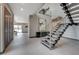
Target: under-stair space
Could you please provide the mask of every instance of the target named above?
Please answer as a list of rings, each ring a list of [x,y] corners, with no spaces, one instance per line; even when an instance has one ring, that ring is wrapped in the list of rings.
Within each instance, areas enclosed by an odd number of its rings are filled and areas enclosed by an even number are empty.
[[[52,25],[56,24],[52,29],[52,30],[47,36],[43,38],[41,43],[50,49],[53,49],[62,36],[66,29],[68,28],[69,24],[66,24],[62,23],[61,19],[59,20],[55,19],[56,22],[53,21],[54,24]],[[52,26],[51,25],[51,27],[52,27]]]
[[[46,46],[50,49],[53,49],[54,47],[60,39],[63,34],[67,28],[68,26],[68,24],[61,24],[59,28],[57,28],[59,29],[49,34],[42,40],[42,44]]]

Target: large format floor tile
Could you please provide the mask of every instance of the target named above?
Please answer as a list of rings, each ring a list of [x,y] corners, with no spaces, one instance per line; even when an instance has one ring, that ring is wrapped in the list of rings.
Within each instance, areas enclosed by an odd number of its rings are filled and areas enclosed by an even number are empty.
[[[67,55],[76,54],[76,55],[79,54],[79,41],[75,40],[68,39],[64,38],[61,38],[61,39],[56,46],[56,48],[52,50],[49,50],[48,48],[41,44],[41,39],[43,38],[28,38],[28,34],[26,33],[22,33],[24,34],[20,33],[17,35],[15,35],[14,39],[10,45],[9,45],[4,54],[7,55],[65,55],[69,54]]]

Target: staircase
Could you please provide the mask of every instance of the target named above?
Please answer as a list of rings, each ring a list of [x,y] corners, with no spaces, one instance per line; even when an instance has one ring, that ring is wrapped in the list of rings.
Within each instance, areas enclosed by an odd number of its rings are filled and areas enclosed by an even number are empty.
[[[76,25],[79,25],[79,3],[70,3],[72,4],[66,3],[61,3],[60,5],[64,11],[65,15],[66,13],[66,18],[67,16],[70,21],[70,23],[68,24],[61,24],[57,26],[59,27],[56,27],[56,28],[53,32],[49,34],[42,40],[42,44],[49,48],[49,49],[53,49],[54,47],[60,39],[61,38],[63,34],[66,30],[68,27],[69,26],[74,25],[78,26]]]
[[[61,3],[60,5],[64,11],[64,12],[69,19],[72,25],[76,25],[79,24],[79,3],[70,3],[72,4],[66,3]]]
[[[67,28],[68,28],[69,24],[62,24],[58,25],[54,31],[46,36],[41,42],[41,43],[50,49],[53,49],[54,47],[60,39],[63,34]]]

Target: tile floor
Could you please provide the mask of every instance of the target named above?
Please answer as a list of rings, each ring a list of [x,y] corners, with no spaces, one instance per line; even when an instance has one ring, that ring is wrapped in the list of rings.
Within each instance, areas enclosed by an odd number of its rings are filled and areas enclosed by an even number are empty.
[[[43,38],[28,38],[28,37],[27,33],[19,33],[19,34],[15,36],[13,41],[12,42],[8,47],[5,52],[4,55],[78,55],[79,53],[79,41],[70,39],[62,38],[61,39],[56,46],[56,48],[52,50],[49,50],[48,48],[41,44],[41,39]]]

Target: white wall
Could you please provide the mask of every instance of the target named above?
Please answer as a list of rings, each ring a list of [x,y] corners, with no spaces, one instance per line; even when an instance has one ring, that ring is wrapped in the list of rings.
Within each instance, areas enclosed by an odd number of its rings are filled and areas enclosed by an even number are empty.
[[[69,23],[70,22],[69,19],[67,17],[65,17],[67,15],[64,13],[64,10],[62,10],[62,7],[60,6],[60,3],[52,3],[52,4],[49,3],[49,5],[48,6],[50,7],[51,14],[52,16],[51,19],[56,18],[57,17],[60,16],[60,17],[63,17],[64,19],[63,20],[64,20],[64,22],[66,22]],[[65,17],[65,18],[64,17]]]
[[[28,31],[28,26],[27,28],[25,27],[29,25],[22,25],[22,33],[27,33]]]
[[[0,7],[0,29],[1,27],[1,5]],[[1,50],[1,28],[0,30],[0,52]]]
[[[0,52],[1,50],[1,5],[0,7]]]
[[[46,21],[46,31],[50,31],[49,26],[50,28],[50,24],[51,18],[52,17],[40,14],[38,14],[36,15],[40,18],[38,19],[45,19]]]
[[[49,11],[45,14],[48,14],[52,16],[51,19],[56,17],[59,16],[64,17],[65,15],[64,10],[63,12],[62,8],[59,3],[47,3],[40,9],[45,9],[49,7]]]
[[[74,26],[69,26],[65,33],[64,33],[63,37],[66,37],[79,40],[79,26],[72,25]]]

